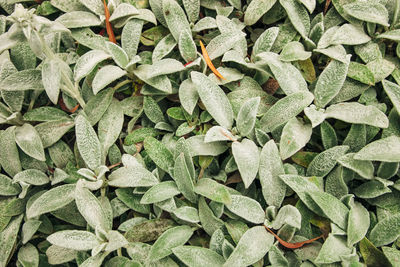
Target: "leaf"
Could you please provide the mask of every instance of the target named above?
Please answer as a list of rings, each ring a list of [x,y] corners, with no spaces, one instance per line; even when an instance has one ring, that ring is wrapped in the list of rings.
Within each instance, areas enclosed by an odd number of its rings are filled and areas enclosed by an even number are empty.
[[[285,45],[279,57],[280,60],[285,62],[290,61],[306,60],[306,59],[310,58],[312,53],[310,52],[305,51],[303,44],[299,42],[294,41]]]
[[[333,118],[344,121],[350,123],[361,124],[365,124],[377,127],[383,128],[387,128],[389,123],[388,119],[385,114],[378,109],[374,105],[366,106],[356,102],[346,102],[332,105],[327,108],[325,112],[326,118]]]
[[[329,44],[338,45],[340,44],[345,45],[357,45],[366,43],[372,39],[365,33],[361,27],[356,25],[350,24],[343,24],[340,28],[334,31],[334,34],[331,39],[331,43]]]
[[[44,148],[47,148],[51,146],[61,139],[75,124],[74,121],[69,118],[63,118],[63,119],[45,122],[36,125],[35,128],[40,137],[41,140]]]
[[[191,72],[191,77],[194,84],[196,85],[198,94],[208,111],[219,124],[223,127],[230,129],[233,123],[233,111],[228,99],[222,89],[203,74],[198,72]]]
[[[68,249],[52,245],[46,250],[46,254],[49,264],[54,264],[52,265],[65,263],[74,260],[77,256],[78,252],[75,250]]]
[[[219,35],[212,39],[206,47],[206,50],[208,53],[210,60],[213,60],[223,55],[228,51],[234,47],[245,35],[243,32],[233,31],[228,31],[230,32],[225,32]],[[193,76],[192,79],[193,81]]]
[[[127,23],[122,30],[121,39],[121,45],[123,49],[126,53],[130,59],[133,59],[137,52],[142,32],[143,24],[144,24],[143,20],[137,19],[130,19]],[[118,6],[119,7],[123,5],[123,3]],[[115,12],[115,10],[113,14],[114,16]],[[132,5],[130,5],[131,9]]]
[[[196,22],[198,18],[200,10],[200,0],[183,0],[183,4],[188,17],[190,22]]]
[[[382,83],[384,89],[398,113],[400,112],[400,86],[395,83],[385,80],[383,80]]]
[[[90,98],[90,99],[87,103],[84,109],[85,115],[86,113],[86,118],[90,123],[93,126],[98,122],[106,111],[109,105],[111,104],[113,97],[114,90],[112,88],[108,88],[108,89],[103,90],[96,95]]]
[[[117,140],[122,130],[124,119],[123,109],[122,109],[118,100],[114,99],[114,100],[110,105],[100,120],[98,124],[98,137],[102,148],[103,158],[105,158],[105,156],[109,150],[109,149]]]
[[[367,66],[371,71],[373,73],[375,82],[379,82],[381,81],[390,75],[395,69],[395,65],[391,62],[385,59],[378,59],[367,63]]]
[[[203,196],[213,201],[225,204],[229,204],[232,202],[231,197],[228,190],[226,186],[222,185],[211,179],[207,178],[201,178],[197,183],[194,188],[195,193]]]
[[[350,256],[350,255],[352,251],[351,249],[347,247],[346,242],[344,237],[340,236],[336,236],[330,233],[328,237],[325,241],[321,249],[320,250],[315,262],[320,264],[324,263],[326,264],[330,263],[339,262],[342,260],[342,257]]]
[[[159,238],[159,236],[167,230],[171,228],[175,225],[174,221],[167,219],[153,219],[151,220],[147,220],[142,223],[135,225],[125,233],[125,238],[130,242],[146,242],[153,241]]]
[[[310,124],[306,124],[302,122],[295,117],[287,122],[283,129],[280,142],[280,155],[283,161],[284,160],[292,156],[307,144],[311,138],[312,132],[312,128]]]
[[[30,70],[25,70],[13,73],[4,79],[0,83],[0,89],[6,91],[14,91],[37,90],[44,90],[44,87],[42,81],[41,71],[34,69],[28,69]]]
[[[96,73],[92,83],[93,93],[96,94],[101,90],[111,83],[126,75],[126,71],[125,71],[120,68],[116,66],[111,65],[107,65],[103,67]]]
[[[209,249],[195,246],[179,246],[172,249],[172,250],[175,255],[179,259],[185,264],[190,267],[199,267],[206,266],[215,267],[222,266],[225,260],[221,255]]]
[[[70,249],[79,250],[89,250],[100,244],[100,242],[94,234],[86,231],[76,230],[65,230],[63,231],[59,231],[48,236],[47,239],[51,244]]]
[[[39,266],[39,253],[36,247],[29,243],[20,248],[18,252],[18,263],[22,265],[23,266]]]
[[[384,26],[389,26],[388,22],[389,18],[388,12],[384,5],[379,3],[369,2],[366,3],[354,2],[344,5],[343,6],[344,11],[351,16],[360,20],[383,25]]]
[[[193,157],[196,156],[216,156],[221,154],[227,150],[228,148],[226,144],[226,142],[214,142],[206,143],[205,140],[205,136],[203,135],[196,135],[198,136],[193,136],[187,139],[187,143],[190,149],[191,154]]]
[[[238,115],[236,119],[236,126],[242,136],[247,136],[253,131],[256,121],[256,119],[257,113],[261,98],[259,97],[255,97],[249,99],[244,102],[239,111]]]
[[[111,221],[108,221],[106,214],[97,197],[94,196],[87,188],[83,187],[83,180],[79,180],[76,186],[75,193],[75,202],[78,209],[81,214],[85,219],[90,226],[95,229],[98,227],[103,230],[107,231],[107,230],[111,229]]]
[[[143,166],[138,163],[133,166],[129,166],[120,168],[112,172],[108,177],[108,184],[112,186],[124,188],[129,187],[150,187],[159,183],[158,179],[148,170]]]
[[[246,189],[250,186],[256,177],[258,171],[259,165],[259,153],[257,145],[252,141],[248,139],[243,139],[240,143],[235,141],[232,145],[232,151],[235,161],[238,166],[239,171],[244,184]]]
[[[301,112],[313,101],[314,97],[310,92],[306,91],[304,92],[300,92],[294,93],[285,97],[281,99],[272,106],[265,114],[261,119],[260,123],[264,130],[272,131],[280,125],[281,125],[297,115]]]
[[[196,106],[199,96],[197,92],[196,88],[191,79],[186,79],[180,84],[179,91],[179,99],[183,108],[190,114],[192,114]]]
[[[11,176],[13,176],[22,170],[21,164],[15,139],[15,126],[9,127],[2,132],[0,132],[0,147],[2,147],[2,153],[0,153],[0,164],[5,172]]]
[[[280,61],[280,56],[274,53],[270,52],[265,52],[257,55],[257,57],[261,59],[262,64],[264,60],[267,63],[279,84],[279,85],[286,95],[289,95],[300,92],[308,92],[307,84],[300,72],[297,68],[292,65],[292,64]]]
[[[339,92],[342,87],[347,75],[350,59],[351,58],[347,57],[348,61],[346,64],[335,60],[330,63],[324,70],[319,77],[314,91],[315,99],[315,103],[317,107],[322,108],[326,106]]]
[[[266,12],[272,8],[272,7],[276,2],[276,0],[253,0],[248,6],[245,13],[244,19],[244,23],[249,26],[255,24]]]
[[[178,44],[179,50],[182,57],[186,62],[190,62],[195,60],[197,56],[197,48],[190,33],[186,31],[182,31],[179,37]],[[199,0],[194,0],[197,1]]]
[[[189,23],[183,10],[177,2],[172,0],[162,0],[162,9],[164,14],[164,18],[169,29],[175,40],[178,41],[181,34],[184,31],[190,32],[190,28]]]
[[[391,40],[395,41],[399,41],[400,39],[400,30],[398,29],[394,29],[396,30],[390,30],[383,33],[377,36],[376,38],[382,38]]]
[[[350,247],[357,243],[364,238],[367,233],[368,229],[370,225],[370,217],[368,211],[362,204],[358,202],[354,202],[354,203],[350,210],[349,215],[347,227],[347,234],[348,236],[347,241],[347,245]]]
[[[94,26],[99,26],[101,23],[100,19],[95,15],[92,13],[84,11],[72,11],[59,16],[56,20],[56,21],[62,24],[67,28],[80,28]]]
[[[194,192],[194,186],[193,181],[185,160],[185,156],[183,152],[182,151],[178,157],[177,157],[175,161],[173,173],[174,173],[173,177],[180,192],[190,201],[194,203],[197,202],[197,197],[195,193]]]
[[[36,199],[33,202],[27,209],[26,213],[28,218],[33,218],[43,214],[57,210],[67,205],[74,200],[75,194],[75,184],[68,184],[55,187],[47,191]]]
[[[105,52],[101,50],[91,50],[78,59],[74,68],[74,79],[75,81],[79,81],[86,76],[101,62],[111,57],[110,55]]]
[[[18,195],[21,191],[21,189],[19,185],[15,184],[13,184],[13,180],[6,176],[2,174],[0,174],[0,195],[3,196],[11,196]]]
[[[129,61],[129,58],[125,51],[119,46],[116,44],[112,42],[106,42],[106,46],[107,50],[110,54],[115,62],[119,67],[124,68],[128,65]]]
[[[390,266],[391,264],[382,252],[382,251],[376,248],[367,238],[363,238],[360,243],[360,251],[365,263],[368,266],[380,265],[385,266]]]
[[[49,98],[52,102],[53,104],[57,104],[60,90],[61,78],[61,69],[57,60],[45,60],[42,67],[42,74],[41,72],[43,85],[47,94]]]
[[[19,127],[15,128],[15,140],[18,145],[21,149],[23,151],[28,155],[40,161],[44,161],[45,157],[43,145],[39,135],[35,128],[31,125],[25,123],[25,124]]]
[[[161,39],[155,47],[152,56],[152,61],[155,62],[161,59],[170,53],[176,45],[177,43],[174,38],[172,34],[168,34],[162,39]]]
[[[115,9],[109,19],[110,22],[117,21],[117,20],[128,16],[137,15],[139,14],[139,12],[137,8],[131,4],[125,3],[120,3]]]
[[[18,234],[23,217],[21,214],[20,216],[14,217],[8,224],[0,233],[0,251],[3,253],[0,253],[0,265],[5,266],[7,266],[10,257],[16,242]]]
[[[386,218],[379,221],[372,229],[369,235],[369,238],[372,243],[377,247],[378,247],[389,244],[396,240],[400,235],[400,230],[397,226],[400,222],[400,214],[392,214],[394,215],[390,215]]]
[[[262,149],[260,156],[259,172],[259,176],[262,189],[262,193],[267,204],[272,205],[278,207],[281,205],[286,193],[286,186],[284,182],[278,176],[285,173],[278,149],[274,141],[271,140],[266,143]]]
[[[101,165],[101,145],[97,136],[93,128],[90,124],[88,120],[82,115],[78,115],[75,120],[75,129],[77,146],[82,157],[86,164],[90,169],[94,170]]]
[[[366,179],[372,179],[374,176],[374,167],[371,161],[356,160],[354,157],[355,153],[348,153],[338,159],[339,164],[340,164],[345,167],[352,170],[357,173],[361,176]]]
[[[21,172],[17,174],[13,177],[14,182],[22,182],[33,185],[43,185],[50,182],[50,180],[48,176],[44,173],[38,170],[34,169],[29,169]]]
[[[50,107],[46,106],[47,107],[41,107],[33,109],[29,111],[24,114],[23,119],[27,121],[50,121],[68,118],[68,114],[63,111],[59,109],[54,107]]]
[[[270,249],[273,244],[274,239],[273,236],[266,231],[263,226],[255,226],[246,231],[241,238],[239,242],[233,251],[228,258],[223,266],[248,266],[253,264],[263,258]]]
[[[199,31],[210,29],[217,28],[217,26],[215,18],[211,17],[204,17],[197,22],[192,29],[192,31],[197,32],[201,32]]]
[[[178,208],[173,211],[173,213],[178,219],[191,223],[196,223],[200,222],[198,212],[199,211],[195,208],[187,206],[183,206],[179,208]]]
[[[172,154],[165,145],[153,137],[147,137],[144,141],[144,146],[148,154],[157,166],[165,171],[169,172],[173,168],[175,164],[174,159]]]
[[[374,75],[369,69],[367,66],[359,63],[354,62],[350,62],[350,63],[348,71],[347,76],[353,79],[369,85],[373,85],[375,84],[375,80]]]
[[[173,181],[166,181],[161,183],[160,183],[153,186],[144,194],[140,202],[140,203],[145,204],[151,204],[169,199],[179,194],[180,194],[180,192],[177,187],[175,182]]]
[[[265,219],[265,213],[260,204],[255,200],[251,198],[245,196],[239,195],[231,195],[231,198],[232,202],[224,205],[228,208],[228,210],[237,215],[252,223],[257,224],[263,223]]]
[[[343,229],[346,229],[347,225],[348,215],[349,211],[347,207],[339,200],[335,197],[330,194],[324,192],[315,191],[305,193],[310,196],[313,200],[323,212],[326,217]]]
[[[339,158],[345,154],[349,148],[348,146],[336,146],[324,151],[319,154],[312,160],[307,169],[307,176],[316,176],[323,177],[326,175],[333,169],[337,162],[338,158]]]
[[[305,7],[295,0],[279,0],[280,3],[287,13],[288,17],[295,29],[299,32],[302,37],[306,39],[309,33],[310,29],[310,20],[309,16]]]
[[[156,241],[151,248],[148,256],[149,260],[153,262],[165,257],[173,253],[172,250],[173,248],[178,247],[185,244],[193,234],[193,230],[188,226],[182,225],[169,229],[162,234]]]

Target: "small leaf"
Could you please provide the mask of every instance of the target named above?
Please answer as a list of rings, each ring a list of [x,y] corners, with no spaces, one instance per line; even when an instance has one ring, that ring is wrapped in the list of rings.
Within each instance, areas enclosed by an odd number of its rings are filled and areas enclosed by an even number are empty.
[[[187,143],[190,149],[191,154],[193,157],[196,156],[216,156],[221,154],[225,152],[228,148],[228,147],[225,142],[214,142],[206,143],[204,139],[205,139],[205,135],[197,135],[191,137],[187,139]]]
[[[212,236],[215,231],[222,228],[224,226],[224,222],[220,219],[216,217],[212,210],[210,209],[205,200],[202,196],[199,199],[199,207],[198,205],[199,211],[199,216],[201,224],[204,230],[208,235]]]
[[[305,51],[303,44],[299,42],[294,41],[285,45],[279,57],[280,61],[292,61],[305,60],[309,58],[310,58],[312,53],[310,52]]]
[[[190,80],[192,79],[186,79],[180,84],[179,91],[179,99],[183,108],[190,114],[192,114],[196,106],[199,96],[197,92],[196,87],[192,81]]]
[[[143,24],[144,24],[143,20],[137,19],[130,19],[127,23],[123,28],[121,36],[121,45],[123,49],[126,53],[130,59],[133,59],[137,52],[142,32]],[[121,3],[117,8],[117,9],[121,6],[125,3]],[[130,5],[129,4],[130,8],[134,6]],[[113,16],[116,12],[114,10]]]
[[[338,159],[339,158],[345,154],[349,148],[348,146],[336,146],[324,151],[319,154],[312,160],[307,169],[307,176],[316,176],[323,177],[329,173],[334,167],[335,166]]]
[[[178,208],[173,211],[173,213],[178,219],[191,223],[196,223],[200,222],[198,212],[199,211],[195,208],[187,206],[183,206],[179,208]]]
[[[192,178],[188,168],[186,164],[185,157],[184,153],[182,152],[176,159],[174,166],[173,177],[175,181],[180,192],[190,201],[194,203],[197,202],[197,197],[195,193],[194,192],[194,186]]]
[[[79,180],[76,186],[75,193],[75,201],[78,209],[89,225],[93,228],[99,227],[100,229],[107,230],[111,229],[111,223],[108,219],[103,208],[102,207],[98,198],[93,195],[87,188],[83,187],[83,180]]]
[[[15,126],[11,126],[4,131],[0,133],[0,147],[2,147],[2,153],[0,153],[0,163],[4,171],[11,176],[13,176],[22,170],[19,154],[15,139]]]
[[[324,70],[319,77],[316,85],[314,93],[315,97],[315,102],[316,106],[322,108],[326,106],[339,92],[342,87],[347,75],[348,68],[349,66],[350,58],[351,57],[347,56],[348,61],[347,63],[343,63],[335,60],[330,63]]]
[[[65,206],[74,200],[75,194],[75,184],[68,184],[55,187],[47,191],[43,194],[38,197],[28,208],[26,213],[28,218],[33,218],[46,213],[57,210]]]
[[[144,146],[147,152],[150,157],[155,163],[157,166],[165,171],[169,172],[172,167],[173,169],[175,162],[172,154],[165,145],[153,137],[147,137],[144,141]]]
[[[352,170],[357,173],[364,178],[368,179],[372,179],[374,176],[374,167],[371,161],[358,160],[354,159],[354,157],[355,153],[348,153],[338,159],[339,164],[340,164],[345,167]]]
[[[400,156],[399,152],[400,146],[400,138],[396,136],[391,136],[386,138],[385,138],[372,142],[359,151],[354,157],[354,159],[363,160],[381,161],[386,162],[400,162]]]
[[[209,249],[195,246],[179,246],[172,249],[172,250],[175,255],[179,259],[185,264],[190,267],[205,267],[203,266],[218,267],[224,265],[225,259],[221,255]]]
[[[345,12],[351,16],[363,21],[380,24],[384,26],[389,26],[388,22],[389,18],[388,12],[384,5],[378,3],[368,2],[366,3],[354,2],[344,5],[343,6]]]
[[[259,153],[257,145],[252,141],[248,139],[243,139],[240,143],[235,141],[232,145],[232,151],[234,158],[239,170],[241,177],[246,189],[250,186],[256,177],[258,171],[259,165]]]
[[[331,40],[330,44],[337,45],[341,44],[344,45],[357,45],[366,43],[372,39],[364,32],[364,31],[361,27],[356,25],[350,24],[346,23],[348,24],[343,24],[340,28],[333,31],[334,33],[331,39]]]
[[[57,104],[60,90],[61,76],[61,70],[58,61],[54,60],[45,60],[42,67],[42,77],[43,85],[47,94],[49,98],[52,102],[53,104]]]
[[[335,104],[330,106],[326,109],[325,114],[327,118],[333,118],[344,121],[350,123],[361,124],[365,124],[377,127],[383,128],[387,128],[389,123],[388,119],[385,114],[378,109],[374,105],[366,106],[356,102],[348,102],[344,103]]]
[[[274,4],[275,4],[276,0],[253,0],[249,5],[246,10],[245,14],[244,19],[245,24],[249,26],[255,24],[267,11],[271,9]]]
[[[400,214],[392,214],[394,215],[390,215],[386,218],[379,221],[370,232],[369,237],[370,241],[376,246],[378,247],[389,244],[396,240],[400,235],[400,230],[398,226],[400,222]]]
[[[256,122],[256,119],[257,113],[261,98],[259,97],[253,97],[255,98],[251,98],[244,102],[239,111],[238,115],[236,119],[236,126],[242,136],[246,136],[250,134],[253,130]]]
[[[353,79],[369,85],[373,85],[375,84],[375,80],[374,75],[369,69],[367,66],[356,62],[350,62],[349,68],[348,71],[347,76]]]
[[[86,231],[76,230],[66,230],[62,231],[59,231],[48,236],[47,239],[51,244],[66,248],[77,250],[89,250],[100,244],[100,243],[96,236],[92,233]]]
[[[176,41],[178,41],[180,36],[183,31],[191,32],[190,30],[190,26],[183,9],[180,6],[176,1],[170,0],[162,0],[162,8],[164,15],[165,20],[171,33]]]
[[[29,243],[20,248],[18,252],[18,263],[22,265],[23,266],[39,266],[39,253],[36,247]]]
[[[62,24],[66,27],[69,28],[80,28],[94,26],[99,26],[101,23],[100,19],[95,15],[92,13],[84,11],[72,11],[59,16],[56,20],[56,21]]]
[[[106,42],[106,46],[107,50],[110,54],[117,65],[122,68],[125,68],[129,62],[129,58],[125,51],[122,48],[116,44],[111,42]]]
[[[229,130],[226,129],[220,126],[212,126],[207,132],[204,139],[204,142],[208,143],[212,142],[221,141],[235,141],[236,139]]]
[[[190,33],[186,31],[182,31],[179,37],[178,44],[179,50],[182,57],[186,62],[190,62],[195,60],[197,56],[197,48]]]
[[[21,149],[23,151],[28,155],[40,161],[45,161],[45,157],[43,145],[39,135],[35,128],[31,125],[26,123],[20,127],[15,128],[15,140],[18,145]]]
[[[0,253],[0,265],[5,266],[7,266],[10,257],[16,242],[18,234],[23,217],[21,214],[20,216],[14,217],[8,224],[0,233],[0,251],[3,253]]]
[[[259,172],[259,176],[262,189],[262,193],[267,204],[272,205],[278,207],[281,205],[286,193],[286,186],[284,182],[278,176],[285,173],[278,149],[273,139],[266,143],[262,149],[260,156]]]
[[[228,99],[225,94],[219,86],[214,83],[207,77],[203,74],[198,72],[191,72],[191,77],[194,84],[196,85],[198,93],[207,110],[220,125],[228,129],[230,129],[233,123],[233,111]]]
[[[2,174],[0,174],[0,195],[3,196],[11,196],[18,195],[21,191],[21,189],[19,185],[17,184],[13,184],[13,180],[6,176]]]
[[[308,36],[310,29],[310,19],[307,11],[304,6],[299,3],[298,1],[294,0],[280,0],[279,2],[286,11],[288,15],[288,17],[291,22],[293,26],[300,34],[303,38],[309,37]]]
[[[169,229],[162,234],[156,241],[151,248],[149,254],[148,258],[153,262],[165,257],[173,253],[172,250],[173,248],[181,246],[185,244],[193,234],[193,230],[188,226],[182,225],[184,226],[179,226]]]
[[[360,251],[366,265],[369,266],[375,266],[379,265],[384,266],[390,266],[391,264],[385,256],[385,254],[380,250],[375,247],[367,238],[363,238],[360,243]]]
[[[111,56],[103,51],[99,50],[91,50],[78,59],[74,68],[74,77],[75,81],[79,81],[86,76],[95,68],[97,64],[111,57]]]
[[[384,89],[386,93],[390,99],[397,112],[400,113],[400,86],[395,83],[385,80],[383,80],[382,83]]]
[[[177,44],[177,42],[172,34],[168,34],[162,39],[158,42],[153,51],[152,57],[152,61],[155,62],[161,59],[170,53],[174,48]]]
[[[245,219],[246,220],[255,224],[259,224],[264,222],[265,218],[265,213],[260,204],[255,200],[251,198],[245,196],[239,195],[231,195],[231,200],[233,201],[229,204],[225,204],[229,211]]]
[[[340,236],[336,236],[330,233],[328,237],[325,241],[322,247],[319,252],[318,256],[315,260],[316,263],[325,264],[331,263],[338,262],[342,261],[342,257],[350,256],[350,255],[352,251],[351,249],[347,247],[346,242],[344,237]]]
[[[94,170],[101,165],[101,145],[97,136],[93,128],[90,124],[88,120],[82,115],[78,115],[75,120],[75,129],[77,146],[82,157],[86,164],[90,169]]]
[[[129,187],[150,187],[159,183],[158,179],[148,170],[144,166],[137,164],[138,165],[123,167],[118,169],[110,174],[108,178],[109,179],[108,184],[112,186],[124,188]]]
[[[228,51],[234,47],[245,35],[243,32],[233,31],[229,31],[231,32],[226,32],[219,35],[214,38],[210,41],[206,47],[206,51],[207,51],[210,59],[213,60],[223,55]],[[193,76],[192,79],[193,81]]]
[[[253,60],[255,56],[263,52],[269,52],[273,45],[277,37],[279,32],[279,28],[277,27],[271,27],[267,29],[258,37],[258,38],[254,44],[251,57]],[[261,3],[263,2],[261,1],[257,1]]]
[[[310,92],[306,91],[302,91],[287,96],[281,99],[270,108],[261,119],[260,123],[263,127],[264,130],[273,131],[277,127],[282,124],[288,121],[297,115],[301,112],[313,101],[314,97]]]
[[[107,65],[103,67],[96,73],[92,83],[93,93],[96,94],[101,90],[111,83],[122,77],[127,73],[123,70],[116,66],[111,65]]]
[[[307,144],[311,138],[312,132],[312,128],[310,124],[306,124],[302,122],[295,117],[286,123],[283,129],[280,142],[280,155],[283,161],[284,160],[292,156]]]
[[[223,266],[225,267],[230,266],[248,266],[253,264],[263,258],[270,249],[273,244],[274,239],[273,236],[266,231],[263,226],[256,226],[251,228],[244,233],[239,242],[233,251],[228,258]]]
[[[13,177],[14,182],[24,182],[28,184],[35,185],[43,185],[50,182],[50,180],[48,176],[44,173],[38,170],[34,169],[28,169],[17,174]]]
[[[197,183],[194,188],[196,194],[202,195],[203,196],[211,200],[221,203],[225,204],[229,204],[232,202],[231,197],[228,190],[226,186],[222,185],[211,179],[207,178],[201,178]]]
[[[167,230],[171,228],[175,225],[174,221],[167,219],[153,219],[151,220],[147,220],[134,226],[125,233],[125,238],[130,242],[146,242],[153,241],[159,238],[159,236]]]
[[[367,209],[359,202],[355,202],[351,208],[349,214],[347,229],[347,236],[348,234],[347,243],[349,247],[350,247],[357,243],[364,238],[367,232],[370,225],[370,217]]]

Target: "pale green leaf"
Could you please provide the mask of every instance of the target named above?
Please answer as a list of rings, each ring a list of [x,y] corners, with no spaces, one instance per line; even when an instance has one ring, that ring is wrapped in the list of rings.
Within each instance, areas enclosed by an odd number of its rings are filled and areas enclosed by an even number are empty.
[[[280,155],[283,161],[284,160],[290,157],[305,146],[309,141],[311,137],[312,133],[312,128],[310,124],[306,124],[294,117],[286,123],[283,129],[280,141]]]

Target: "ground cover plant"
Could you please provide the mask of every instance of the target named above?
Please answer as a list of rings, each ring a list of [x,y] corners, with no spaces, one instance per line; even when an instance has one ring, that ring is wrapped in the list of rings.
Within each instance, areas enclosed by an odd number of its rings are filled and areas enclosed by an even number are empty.
[[[400,0],[108,0],[54,0],[48,1],[0,0],[0,222],[0,266],[234,266],[400,266],[400,184],[399,173],[400,151],[400,45]]]

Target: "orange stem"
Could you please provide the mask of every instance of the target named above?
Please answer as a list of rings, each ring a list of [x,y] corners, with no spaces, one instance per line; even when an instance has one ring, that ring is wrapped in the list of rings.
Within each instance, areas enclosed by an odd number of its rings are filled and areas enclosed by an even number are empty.
[[[75,107],[70,110],[71,113],[73,113],[77,110],[80,105],[78,103]]]
[[[287,248],[294,249],[301,248],[303,245],[311,243],[323,237],[323,235],[319,236],[315,238],[300,242],[292,243],[287,242],[283,240],[269,228],[264,225],[265,228],[277,239],[280,244]]]
[[[105,0],[103,0],[104,7],[105,11],[105,15],[106,27],[107,33],[111,42],[116,43],[116,39],[110,22],[109,20],[110,16],[110,13]]]
[[[221,79],[225,80],[225,79],[218,71],[214,66],[212,62],[204,45],[200,39],[200,44],[202,52],[202,54],[208,66],[215,75]]]

